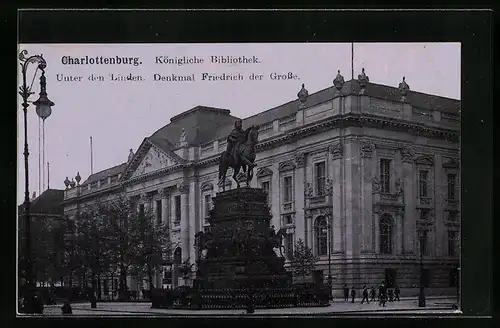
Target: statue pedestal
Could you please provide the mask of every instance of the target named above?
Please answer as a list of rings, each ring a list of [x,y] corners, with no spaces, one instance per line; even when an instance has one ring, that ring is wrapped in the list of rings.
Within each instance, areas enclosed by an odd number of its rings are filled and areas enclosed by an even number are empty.
[[[204,288],[227,288],[231,289],[287,286],[292,284],[292,277],[284,268],[284,259],[277,256],[269,241],[271,216],[267,202],[267,194],[261,189],[243,187],[218,193],[213,199],[213,207],[209,219],[211,236],[207,242],[207,253],[205,259],[200,260],[197,273],[197,281]]]

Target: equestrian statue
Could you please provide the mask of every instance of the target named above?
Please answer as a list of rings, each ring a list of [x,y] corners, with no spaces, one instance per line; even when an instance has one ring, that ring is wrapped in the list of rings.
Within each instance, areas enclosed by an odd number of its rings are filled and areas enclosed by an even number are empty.
[[[237,177],[241,168],[246,174],[246,183],[248,187],[253,177],[253,168],[257,165],[254,163],[256,156],[255,147],[258,141],[258,127],[254,125],[251,126],[245,130],[242,129],[242,120],[237,120],[234,124],[234,128],[227,138],[227,150],[221,154],[219,165],[219,185],[221,185],[224,192],[225,188],[226,174],[229,167],[233,168],[233,180],[237,183],[237,188],[241,187]]]

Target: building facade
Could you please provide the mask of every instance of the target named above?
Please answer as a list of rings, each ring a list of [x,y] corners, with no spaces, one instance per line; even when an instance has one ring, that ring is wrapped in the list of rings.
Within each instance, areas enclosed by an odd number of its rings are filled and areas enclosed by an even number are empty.
[[[363,72],[359,79],[345,82],[337,77],[333,86],[309,95],[304,86],[298,93],[298,99],[244,119],[243,129],[253,124],[259,126],[255,177],[250,186],[267,189],[274,228],[286,228],[284,247],[289,252],[300,238],[320,257],[311,279],[324,279],[330,272],[333,278],[334,293],[340,295],[344,284],[357,287],[379,285],[383,281],[401,288],[402,295],[418,295],[421,263],[428,294],[448,294],[456,292],[458,283],[460,215],[460,101],[411,91],[403,78],[398,88],[368,83]],[[197,258],[194,242],[194,234],[207,228],[211,199],[222,189],[218,182],[218,164],[220,155],[226,148],[226,139],[236,119],[229,110],[199,106],[172,118],[170,123],[143,140],[136,152],[129,154],[128,162],[92,175],[85,182],[65,190],[64,213],[74,217],[80,206],[104,195],[108,197],[125,192],[134,204],[152,209],[159,221],[168,222],[176,256],[184,260]],[[226,181],[226,189],[236,187],[229,170]],[[174,274],[172,281],[174,287],[184,282]],[[131,288],[137,286],[130,280]]]

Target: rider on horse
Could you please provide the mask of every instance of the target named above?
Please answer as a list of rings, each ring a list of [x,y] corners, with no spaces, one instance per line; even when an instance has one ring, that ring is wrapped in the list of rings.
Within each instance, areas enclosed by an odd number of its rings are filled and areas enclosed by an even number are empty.
[[[246,141],[247,131],[242,129],[242,122],[239,118],[234,124],[234,128],[227,138],[227,147],[226,151],[232,156],[234,163],[245,165],[252,169],[257,164],[253,163],[244,156],[240,150],[240,145]],[[238,163],[241,159],[242,163]]]

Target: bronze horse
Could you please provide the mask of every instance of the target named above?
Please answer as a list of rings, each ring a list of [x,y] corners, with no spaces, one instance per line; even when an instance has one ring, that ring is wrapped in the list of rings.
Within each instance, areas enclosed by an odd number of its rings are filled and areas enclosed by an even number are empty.
[[[283,250],[285,248],[283,244],[283,240],[285,235],[285,230],[282,228],[275,234],[271,237],[271,244],[273,248],[278,248],[280,252],[281,257],[284,257]]]
[[[254,163],[256,156],[255,147],[258,141],[258,126],[253,125],[245,130],[245,142],[241,143],[236,150],[238,159],[235,164],[234,157],[229,152],[225,151],[221,154],[219,164],[219,185],[222,185],[223,191],[225,191],[225,186],[226,174],[229,167],[233,168],[233,180],[237,183],[237,188],[241,187],[237,177],[241,169],[247,173],[246,178],[246,185],[249,186],[251,181],[253,178],[253,168],[242,163],[241,157],[245,157],[249,162]]]

